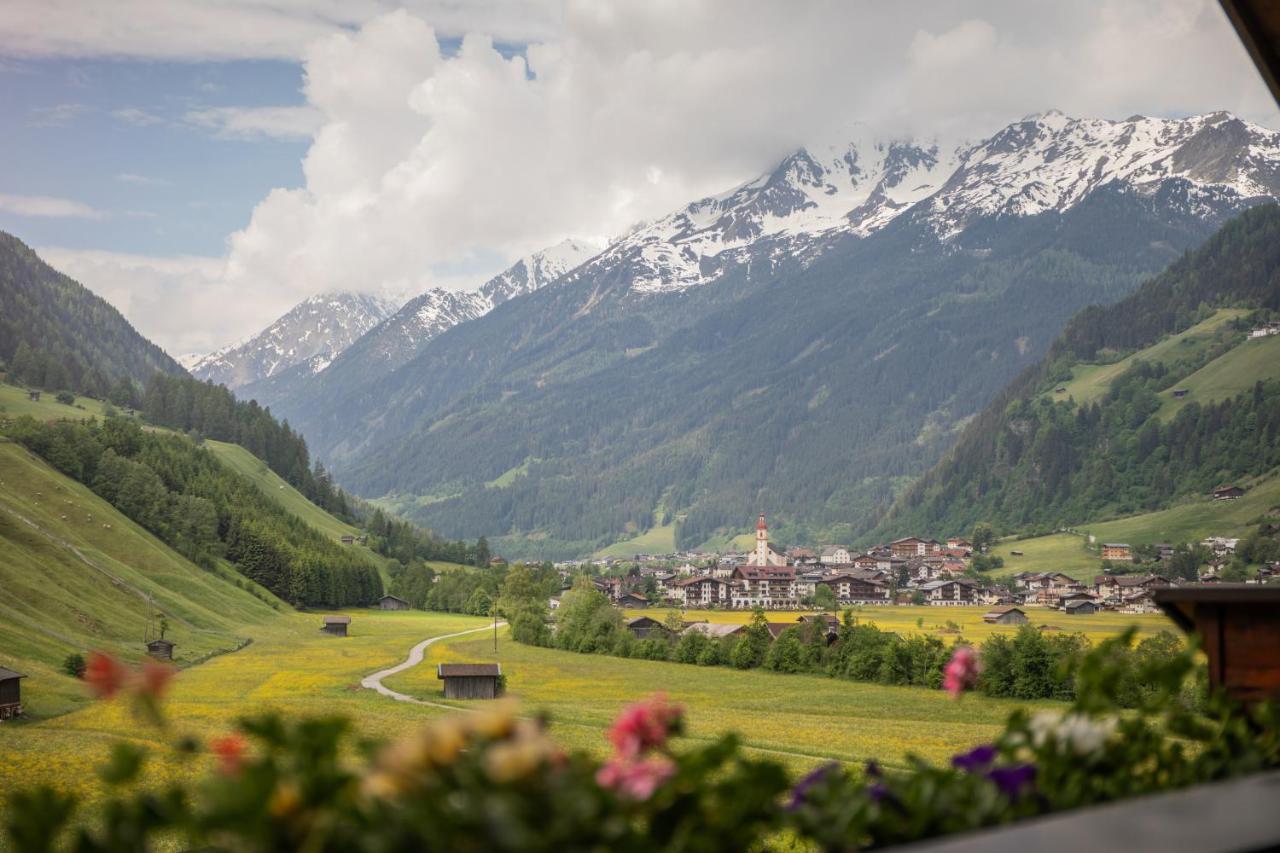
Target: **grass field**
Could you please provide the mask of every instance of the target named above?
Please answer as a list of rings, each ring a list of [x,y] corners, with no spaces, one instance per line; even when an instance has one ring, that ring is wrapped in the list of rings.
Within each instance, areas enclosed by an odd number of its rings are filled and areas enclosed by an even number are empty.
[[[1081,364],[1073,368],[1073,378],[1059,387],[1065,387],[1065,393],[1054,393],[1052,398],[1060,400],[1071,398],[1079,405],[1093,402],[1105,395],[1112,381],[1123,373],[1137,360],[1164,363],[1190,358],[1207,347],[1221,327],[1232,320],[1247,313],[1242,309],[1220,309],[1207,319],[1178,334],[1169,336],[1153,345],[1112,363],[1104,364]]]
[[[236,584],[250,585],[226,565],[212,573],[190,563],[83,486],[60,474],[16,444],[0,441],[0,631],[0,664],[29,675],[24,691],[28,713],[38,718],[64,712],[82,700],[76,681],[62,674],[59,667],[66,655],[102,647],[136,661],[141,655],[151,612],[166,614],[179,661],[190,661],[216,651],[233,648],[246,636],[244,625],[270,623],[279,615],[264,599],[274,602],[274,597],[259,588],[260,599]]]
[[[402,660],[410,646],[425,638],[484,625],[484,619],[440,614],[395,613],[355,610],[349,638],[334,638],[319,632],[320,614],[287,612],[271,622],[247,627],[255,642],[238,652],[218,657],[179,673],[166,706],[174,732],[208,737],[229,731],[240,716],[275,708],[291,718],[307,715],[343,714],[352,718],[362,735],[391,738],[423,719],[445,713],[441,710],[398,703],[357,686],[363,676]],[[93,798],[101,793],[95,772],[115,739],[124,738],[149,747],[158,760],[145,774],[151,785],[190,771],[172,759],[159,732],[134,720],[123,702],[84,702],[84,709],[46,721],[0,725],[0,782],[7,791],[17,784],[46,783]],[[48,686],[46,675],[37,672],[23,684],[24,698],[38,703]]]
[[[687,707],[690,738],[706,739],[734,729],[749,747],[766,752],[800,772],[823,760],[862,761],[871,758],[898,765],[909,751],[937,761],[991,737],[1016,704],[973,695],[956,704],[940,691],[863,684],[815,676],[801,676],[596,656],[525,646],[501,640],[496,660],[502,664],[509,690],[528,709],[541,709],[552,715],[552,732],[563,744],[605,752],[603,732],[622,705],[659,690]],[[434,672],[437,662],[495,660],[490,637],[465,638],[430,647],[424,663],[387,681],[393,689],[439,702],[442,693]]]
[[[596,557],[628,558],[638,554],[669,554],[675,552],[675,524],[671,524],[656,526],[633,538],[616,543],[598,551]]]
[[[14,417],[29,415],[40,420],[78,420],[90,417],[103,417],[105,406],[102,402],[84,397],[77,397],[74,405],[67,405],[56,402],[54,392],[42,392],[40,402],[29,401],[27,389],[8,384],[0,383],[0,416],[6,415]]]
[[[968,641],[979,642],[995,634],[1011,634],[1017,631],[1017,626],[988,625],[981,617],[992,608],[984,606],[966,607],[897,606],[860,606],[852,608],[853,615],[860,623],[873,624],[882,629],[905,634],[927,634],[937,636],[948,642],[961,637]],[[1053,625],[1066,631],[1083,633],[1094,642],[1113,636],[1131,625],[1138,626],[1140,633],[1153,633],[1163,630],[1174,630],[1173,624],[1162,614],[1135,615],[1106,612],[1093,615],[1068,617],[1063,612],[1027,606],[1026,611],[1033,625]],[[751,611],[735,610],[687,610],[681,611],[683,620],[730,624],[744,624],[752,618]],[[665,607],[627,611],[627,618],[644,615],[663,621],[671,611]],[[801,614],[795,611],[779,611],[765,614],[769,622],[796,622]],[[947,622],[953,622],[960,628],[958,634],[949,628]]]
[[[1247,340],[1202,367],[1178,383],[1175,388],[1188,390],[1186,397],[1174,398],[1172,388],[1160,393],[1163,400],[1158,416],[1165,420],[1171,418],[1192,401],[1204,404],[1230,399],[1251,390],[1256,382],[1280,378],[1280,336],[1272,336],[1257,340]]]
[[[992,554],[1003,558],[1005,564],[1003,568],[994,570],[989,575],[994,578],[1002,578],[1024,571],[1052,571],[1064,573],[1079,580],[1092,581],[1093,576],[1101,572],[1101,559],[1098,553],[1086,550],[1084,536],[1062,533],[1022,540],[1005,540],[992,547]],[[1016,550],[1022,552],[1022,556],[1014,556],[1011,552]]]
[[[1280,474],[1273,473],[1255,480],[1241,482],[1248,490],[1240,499],[1232,501],[1214,501],[1205,497],[1160,511],[1082,526],[1085,532],[1094,535],[1099,542],[1108,541],[1143,543],[1197,541],[1211,535],[1234,537],[1243,535],[1251,529],[1250,523],[1280,504]]]

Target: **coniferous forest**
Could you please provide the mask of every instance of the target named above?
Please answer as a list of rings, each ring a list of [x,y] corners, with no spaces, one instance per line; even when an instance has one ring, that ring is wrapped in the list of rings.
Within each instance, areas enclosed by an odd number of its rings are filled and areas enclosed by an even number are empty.
[[[0,231],[0,359],[4,359],[11,379],[51,391],[67,390],[124,405],[136,404],[137,389],[155,372],[181,376],[185,372],[171,357],[136,331],[114,307],[78,283],[46,265],[24,242]]]
[[[926,529],[965,529],[982,519],[1006,530],[1047,530],[1061,525],[1159,508],[1174,499],[1205,494],[1225,482],[1262,473],[1280,464],[1275,438],[1280,428],[1280,381],[1261,381],[1232,400],[1202,403],[1192,400],[1170,417],[1160,417],[1161,392],[1172,388],[1219,351],[1211,348],[1196,357],[1156,364],[1138,360],[1113,381],[1103,398],[1081,406],[1052,394],[1080,362],[1116,357],[1153,344],[1166,335],[1187,329],[1219,307],[1249,308],[1251,312],[1227,329],[1237,343],[1251,325],[1272,318],[1280,305],[1280,207],[1269,205],[1247,212],[1125,300],[1107,308],[1089,308],[1075,317],[1041,363],[1023,374],[967,427],[954,450],[932,471],[906,491],[878,532],[887,535],[916,526]]]

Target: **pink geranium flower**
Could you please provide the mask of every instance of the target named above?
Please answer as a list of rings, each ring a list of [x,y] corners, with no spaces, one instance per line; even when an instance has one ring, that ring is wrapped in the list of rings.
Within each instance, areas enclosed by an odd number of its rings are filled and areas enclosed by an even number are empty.
[[[951,658],[944,670],[943,679],[943,688],[954,698],[958,698],[964,692],[971,689],[976,685],[978,677],[981,671],[981,666],[977,652],[970,646],[960,646],[955,649]]]
[[[110,699],[124,687],[130,675],[129,668],[113,656],[100,652],[94,652],[90,655],[83,678],[94,694],[100,698]]]
[[[609,730],[608,735],[619,757],[626,758],[635,758],[647,750],[663,747],[669,736],[677,730],[682,719],[683,711],[680,707],[669,703],[664,694],[656,694],[647,700],[632,704],[617,718]]]
[[[659,756],[643,759],[632,760],[615,758],[600,767],[596,776],[597,783],[603,787],[609,788],[630,799],[640,801],[649,799],[661,784],[668,780],[675,773],[675,765],[670,759]]]

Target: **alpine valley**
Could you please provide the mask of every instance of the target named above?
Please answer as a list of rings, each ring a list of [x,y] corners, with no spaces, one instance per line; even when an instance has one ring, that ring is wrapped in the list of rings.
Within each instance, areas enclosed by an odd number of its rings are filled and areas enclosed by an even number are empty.
[[[308,311],[329,313],[307,329],[342,328],[342,334],[280,335],[288,316],[266,333],[270,358],[258,340],[198,364],[196,374],[235,384],[299,430],[344,486],[388,505],[448,537],[495,536],[504,555],[577,556],[648,532],[682,548],[723,541],[763,509],[783,540],[854,541],[874,528],[905,484],[941,459],[967,422],[1019,373],[1036,363],[1077,310],[1122,299],[1241,211],[1280,195],[1280,135],[1221,112],[1183,119],[1075,119],[1051,111],[1013,124],[983,141],[958,147],[861,135],[848,143],[799,150],[757,179],[634,228],[599,252],[573,240],[525,259],[474,294],[430,290],[387,317],[379,303],[335,298],[310,300]]]

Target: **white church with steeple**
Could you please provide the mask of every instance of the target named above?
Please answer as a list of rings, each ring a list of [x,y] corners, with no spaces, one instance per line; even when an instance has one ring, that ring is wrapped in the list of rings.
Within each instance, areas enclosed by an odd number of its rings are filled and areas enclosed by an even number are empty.
[[[771,547],[769,543],[768,530],[763,511],[759,516],[756,529],[756,539],[754,551],[750,554],[745,562],[745,566],[786,566],[786,557]]]

